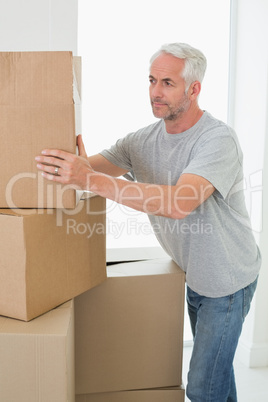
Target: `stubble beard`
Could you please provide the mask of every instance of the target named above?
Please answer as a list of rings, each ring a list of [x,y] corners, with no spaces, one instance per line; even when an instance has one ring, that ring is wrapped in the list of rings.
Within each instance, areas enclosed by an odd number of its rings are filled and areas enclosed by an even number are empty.
[[[152,108],[154,116],[158,118],[161,118],[166,121],[174,121],[182,118],[184,114],[188,111],[190,105],[190,101],[188,99],[186,93],[184,97],[180,102],[179,105],[175,106],[176,107],[168,105],[170,104],[165,104],[168,109],[165,113],[158,113],[157,110],[154,110],[153,105],[153,101],[157,101],[152,99],[151,104],[152,102]]]

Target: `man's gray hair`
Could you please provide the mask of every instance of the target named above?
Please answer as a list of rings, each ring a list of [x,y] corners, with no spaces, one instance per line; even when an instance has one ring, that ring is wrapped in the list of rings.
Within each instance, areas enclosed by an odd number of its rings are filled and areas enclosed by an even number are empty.
[[[186,92],[187,92],[192,82],[197,81],[201,83],[204,77],[206,69],[207,63],[206,57],[204,55],[200,50],[194,48],[187,44],[183,43],[172,43],[163,45],[151,58],[150,61],[150,67],[155,59],[159,56],[164,53],[170,54],[180,59],[185,59],[185,65],[184,69],[182,73],[182,77],[185,81],[186,87]]]

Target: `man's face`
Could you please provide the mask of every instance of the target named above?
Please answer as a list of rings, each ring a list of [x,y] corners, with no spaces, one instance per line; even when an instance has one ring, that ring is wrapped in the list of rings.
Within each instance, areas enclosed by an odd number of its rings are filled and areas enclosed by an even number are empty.
[[[184,60],[175,57],[169,54],[163,53],[155,59],[151,66],[149,78],[150,82],[150,97],[153,113],[155,117],[164,119],[165,120],[174,121],[182,117],[184,112],[188,110],[190,102],[186,93],[185,95],[185,82],[181,75],[184,68]]]

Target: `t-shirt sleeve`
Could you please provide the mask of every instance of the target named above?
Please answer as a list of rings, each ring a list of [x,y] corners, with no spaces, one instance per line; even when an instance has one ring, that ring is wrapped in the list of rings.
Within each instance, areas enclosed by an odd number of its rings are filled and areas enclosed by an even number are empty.
[[[132,168],[131,163],[129,149],[130,145],[129,145],[131,133],[125,137],[118,140],[115,144],[110,147],[110,149],[105,149],[100,152],[100,154],[110,161],[112,163],[117,166],[126,170],[131,171]]]
[[[191,160],[187,167],[183,170],[182,174],[187,173],[195,174],[203,177],[209,181],[218,191],[225,200],[234,183],[238,174],[241,170],[242,158],[242,154],[235,140],[232,135],[217,135],[208,139],[198,146],[194,152],[194,156]]]

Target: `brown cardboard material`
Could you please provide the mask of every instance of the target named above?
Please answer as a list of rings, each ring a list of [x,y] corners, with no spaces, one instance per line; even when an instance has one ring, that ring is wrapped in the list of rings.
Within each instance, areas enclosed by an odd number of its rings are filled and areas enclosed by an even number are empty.
[[[161,389],[141,390],[124,391],[118,392],[104,393],[92,394],[76,395],[75,402],[184,402],[185,396],[185,391],[183,387],[174,387],[172,388]]]
[[[106,256],[107,264],[111,265],[113,264],[125,262],[131,262],[161,258],[165,258],[169,255],[162,249],[164,248],[160,247],[139,247],[119,248],[115,248],[107,249],[107,254]]]
[[[76,204],[75,191],[69,187],[45,180],[37,169],[35,158],[45,148],[58,148],[72,153],[76,153],[74,98],[74,92],[80,92],[78,87],[76,91],[72,90],[74,84],[79,81],[77,64],[73,65],[72,52],[51,52],[0,52],[0,132],[1,154],[0,189],[0,208],[74,208]]]
[[[27,321],[44,313],[62,303],[103,282],[106,278],[105,243],[105,198],[94,196],[80,202],[74,210],[47,209],[43,210],[21,210],[17,212],[10,210],[0,210],[0,314]]]
[[[81,103],[82,93],[82,61],[81,57],[75,56],[73,56],[73,80],[74,78],[73,87],[73,96],[75,112],[75,131],[76,135],[81,134],[82,132],[82,121],[81,123],[82,117]]]
[[[139,262],[112,265],[107,267],[108,280],[100,286],[75,298],[76,336],[75,350],[76,394],[102,393],[115,391],[164,387],[182,385],[182,360],[183,338],[185,274],[172,260],[164,258]]]
[[[69,301],[57,308],[27,323],[9,318],[0,317],[0,400],[4,402],[43,402],[47,401],[52,402],[75,402],[74,377],[74,316],[73,301]]]

